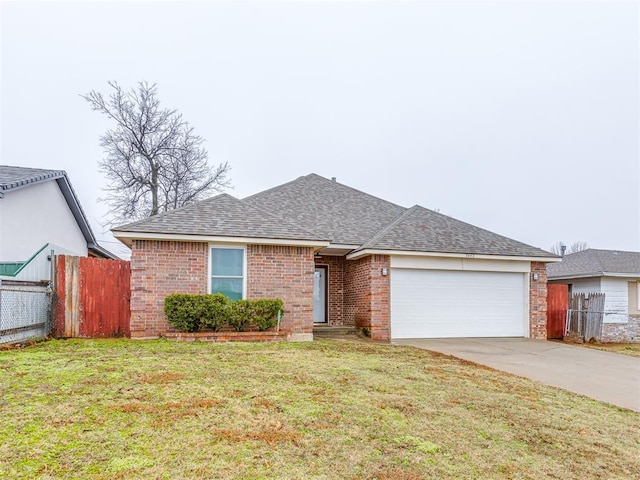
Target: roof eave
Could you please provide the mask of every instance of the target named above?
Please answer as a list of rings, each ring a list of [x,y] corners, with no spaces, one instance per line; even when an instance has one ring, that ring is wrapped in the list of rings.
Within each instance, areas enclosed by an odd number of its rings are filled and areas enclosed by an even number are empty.
[[[88,250],[93,253],[100,257],[115,260],[120,260],[120,257],[119,257],[103,247],[97,244],[93,244],[88,246]]]
[[[88,246],[98,245],[96,239],[81,206],[66,174],[63,175],[55,179],[83,235]]]
[[[548,275],[548,280],[571,280],[587,278],[612,277],[623,278],[640,278],[640,272],[636,273],[627,273],[605,272],[592,272],[588,273],[583,273],[552,275]]]
[[[603,276],[602,272],[593,272],[591,273],[574,274],[560,275],[547,275],[548,281],[555,280],[568,280],[586,278],[597,278]]]
[[[291,246],[326,247],[330,245],[329,240],[305,239],[285,239],[261,237],[234,236],[214,235],[185,234],[165,233],[141,232],[135,232],[112,230],[113,236],[126,245],[131,247],[133,240],[183,241],[213,243],[254,244]]]
[[[480,259],[495,260],[530,261],[548,263],[559,262],[562,258],[550,257],[522,256],[485,254],[469,253],[460,253],[416,251],[373,249],[362,249],[351,253],[345,257],[349,260],[355,259],[370,255],[392,255],[415,256],[445,257],[454,258]]]

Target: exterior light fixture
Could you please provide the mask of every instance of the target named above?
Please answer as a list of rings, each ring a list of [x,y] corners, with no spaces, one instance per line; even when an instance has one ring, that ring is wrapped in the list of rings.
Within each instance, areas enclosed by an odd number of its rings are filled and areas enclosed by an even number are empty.
[[[388,272],[387,267],[382,267],[381,272],[382,276],[387,276],[388,274]]]
[[[532,279],[535,281],[539,280],[538,279],[538,273],[535,273],[535,271],[532,275]]]

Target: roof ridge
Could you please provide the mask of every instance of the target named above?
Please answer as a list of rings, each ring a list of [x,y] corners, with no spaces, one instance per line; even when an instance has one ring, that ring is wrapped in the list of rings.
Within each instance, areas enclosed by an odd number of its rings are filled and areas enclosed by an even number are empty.
[[[365,242],[361,245],[360,249],[369,247],[379,240],[396,226],[404,220],[407,215],[420,205],[414,205],[404,211],[393,220]]]
[[[285,186],[295,182],[301,179],[302,178],[307,177],[311,175],[315,175],[313,172],[312,174],[304,175],[298,177],[294,179],[279,185],[260,191],[248,196],[241,199],[242,201],[250,199],[258,195],[266,193]]]
[[[342,183],[341,183],[336,180],[335,181],[314,173],[307,175],[308,176],[316,176],[322,179],[331,184],[336,184],[341,186],[350,190],[366,196],[383,202],[397,207],[407,208],[389,201],[371,194]]]
[[[278,189],[304,178],[315,177],[320,179],[332,185],[338,185],[342,187],[358,193],[359,194],[366,196],[396,207],[407,208],[371,194],[334,180],[325,177],[314,172],[305,175],[301,176],[295,179],[265,190],[246,197],[241,200],[247,200],[259,195]]]

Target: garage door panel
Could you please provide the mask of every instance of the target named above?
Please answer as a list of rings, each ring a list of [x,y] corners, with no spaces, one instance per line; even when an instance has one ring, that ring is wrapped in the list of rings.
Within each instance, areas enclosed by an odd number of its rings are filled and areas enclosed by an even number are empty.
[[[392,318],[391,333],[393,338],[485,337],[504,336],[524,336],[524,274],[508,272],[481,272],[402,269],[393,269],[391,277],[391,314]]]

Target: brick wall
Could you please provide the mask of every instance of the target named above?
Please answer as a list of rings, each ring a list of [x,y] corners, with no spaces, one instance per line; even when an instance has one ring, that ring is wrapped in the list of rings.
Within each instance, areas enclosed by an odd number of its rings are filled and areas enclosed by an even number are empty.
[[[328,266],[328,324],[332,326],[336,326],[353,325],[353,323],[349,324],[345,323],[343,318],[344,298],[344,283],[345,257],[335,256],[324,256],[315,260],[316,265]]]
[[[390,279],[389,256],[381,255],[373,255],[352,261],[347,261],[345,266],[344,299],[344,323],[366,329],[370,332],[371,338],[377,340],[390,340]],[[387,268],[388,276],[383,276],[381,272],[383,267]]]
[[[640,342],[640,316],[634,315],[629,315],[626,323],[603,323],[602,342],[609,343],[636,343]]]
[[[299,339],[312,339],[313,325],[313,280],[314,268],[313,249],[309,247],[300,247],[261,245],[248,245],[247,250],[247,298],[279,298],[283,300],[286,312],[282,319],[281,328],[303,336]]]
[[[206,243],[141,240],[134,240],[132,245],[131,264],[131,317],[130,326],[132,338],[149,337],[158,337],[171,329],[164,314],[164,299],[167,295],[178,292],[196,294],[206,293],[207,285],[207,270],[208,248]]]
[[[208,243],[136,240],[132,244],[131,267],[131,320],[130,325],[132,338],[157,337],[174,330],[168,323],[164,313],[164,298],[173,293],[183,293],[200,294],[207,293],[208,281]],[[281,328],[296,334],[312,335],[313,319],[313,277],[314,265],[312,248],[257,245],[248,245],[247,250],[247,298],[282,298],[287,313],[282,318]]]
[[[537,339],[542,339],[546,340],[547,336],[547,276],[546,265],[541,262],[531,262],[531,273],[529,277],[530,283],[529,302],[530,300],[530,338]],[[538,280],[534,282],[533,277],[534,272],[538,274]]]

